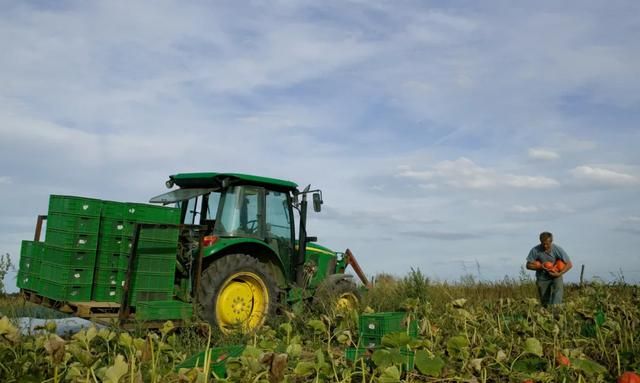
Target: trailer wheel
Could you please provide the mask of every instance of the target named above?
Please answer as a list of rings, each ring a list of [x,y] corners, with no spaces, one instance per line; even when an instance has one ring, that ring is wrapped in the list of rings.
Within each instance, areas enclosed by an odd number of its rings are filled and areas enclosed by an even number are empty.
[[[339,279],[335,280],[327,279],[317,289],[314,299],[314,306],[324,309],[325,311],[330,310],[342,311],[349,310],[355,310],[359,307],[361,300],[360,294],[355,284],[351,280],[345,279]]]
[[[230,254],[212,262],[203,273],[198,294],[198,299],[202,309],[202,316],[213,326],[218,326],[223,333],[230,333],[236,331],[249,332],[258,328],[263,325],[267,317],[274,313],[277,301],[277,285],[273,276],[267,266],[248,254]]]

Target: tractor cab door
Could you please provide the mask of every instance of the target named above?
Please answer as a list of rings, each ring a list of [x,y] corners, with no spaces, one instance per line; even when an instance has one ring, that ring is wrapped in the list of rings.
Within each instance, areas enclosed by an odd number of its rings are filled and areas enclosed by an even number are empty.
[[[284,266],[285,270],[290,270],[290,263],[293,255],[294,247],[294,229],[292,223],[292,213],[291,202],[289,194],[285,192],[266,190],[265,195],[265,200],[266,212],[265,216],[266,226],[266,240],[269,245],[279,256]]]

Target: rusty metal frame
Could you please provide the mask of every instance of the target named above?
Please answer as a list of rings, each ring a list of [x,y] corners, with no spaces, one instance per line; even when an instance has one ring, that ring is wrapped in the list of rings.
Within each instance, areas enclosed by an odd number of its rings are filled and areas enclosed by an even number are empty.
[[[347,265],[351,265],[355,272],[359,278],[367,288],[370,288],[371,286],[355,257],[351,251],[349,250],[351,249],[346,249],[345,254],[345,259],[346,257],[345,264]]]
[[[37,220],[34,237],[34,242],[39,242],[40,240],[43,222],[47,219],[48,215],[38,215]]]

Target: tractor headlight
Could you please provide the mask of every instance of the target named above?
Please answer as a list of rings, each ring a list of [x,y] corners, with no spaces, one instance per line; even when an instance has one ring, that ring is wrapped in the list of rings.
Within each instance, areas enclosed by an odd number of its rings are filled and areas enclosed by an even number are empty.
[[[165,186],[169,189],[171,189],[174,185],[175,184],[173,180],[174,179],[170,179],[165,182]]]

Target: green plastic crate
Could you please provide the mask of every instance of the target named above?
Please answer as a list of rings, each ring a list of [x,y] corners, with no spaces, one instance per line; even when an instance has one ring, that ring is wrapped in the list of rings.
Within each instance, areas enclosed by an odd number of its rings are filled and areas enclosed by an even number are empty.
[[[126,203],[122,202],[110,201],[102,201],[102,207],[101,216],[104,218],[123,219],[126,207]]]
[[[126,269],[128,266],[128,257],[126,254],[118,252],[100,251],[97,256],[96,265],[98,268],[105,269],[115,269],[113,268]]]
[[[174,284],[174,280],[175,270],[172,272],[165,273],[143,272],[137,272],[133,273],[132,278],[131,285],[133,290],[139,289],[143,290],[158,289],[158,290],[165,289],[173,289]]]
[[[161,301],[170,301],[173,297],[173,288],[164,290],[160,289],[152,289],[148,290],[142,289],[133,289],[131,296],[131,305],[136,306],[138,302]]]
[[[41,291],[41,283],[40,279],[37,274],[26,272],[19,270],[17,277],[17,287],[21,289],[37,292]]]
[[[19,266],[19,272],[27,273],[30,274],[39,275],[42,260],[40,258],[21,256]]]
[[[136,222],[121,219],[103,218],[101,221],[101,235],[108,236],[117,236],[129,238],[133,238]],[[151,228],[145,227],[141,229],[139,238],[145,240],[164,242],[176,243],[179,235],[179,229],[175,227],[168,227],[155,227]]]
[[[223,379],[227,377],[226,370],[226,362],[228,358],[236,358],[241,356],[246,346],[242,345],[232,346],[212,348],[209,351],[209,362],[210,370],[219,378]],[[206,358],[205,351],[203,351],[190,357],[176,367],[176,371],[183,368],[191,369],[192,368],[204,368]]]
[[[92,284],[94,271],[93,267],[79,267],[72,265],[67,265],[47,262],[43,261],[40,270],[40,278],[47,281],[65,284]]]
[[[100,226],[100,218],[93,216],[77,215],[65,213],[55,213],[49,213],[47,220],[47,227],[53,229],[71,232],[94,234],[98,233]]]
[[[43,255],[44,251],[44,242],[37,242],[33,241],[23,240],[21,244],[21,257],[29,257],[33,259],[41,259]]]
[[[94,284],[92,291],[92,300],[100,302],[109,302],[120,303],[122,295],[122,286],[119,286],[107,284]]]
[[[364,359],[368,366],[374,364],[372,358],[373,353],[375,352],[375,348],[359,347],[361,348],[347,348],[345,351],[345,357],[348,361],[355,362],[359,361],[360,359]],[[410,371],[414,369],[415,352],[407,349],[401,348],[400,353],[403,357],[403,370]]]
[[[193,315],[193,308],[192,304],[183,302],[181,301],[174,300],[170,301],[156,301],[138,302],[136,309],[135,318],[141,320],[161,320],[184,319],[190,319]]]
[[[92,285],[88,284],[89,285],[73,284],[75,285],[57,283],[49,281],[43,280],[41,282],[41,288],[39,293],[44,296],[59,301],[81,302],[90,300],[91,298]]]
[[[378,312],[380,313],[362,314],[359,318],[359,331],[361,336],[382,336],[388,333],[406,330],[405,326],[403,323],[406,313],[402,312]]]
[[[98,234],[77,233],[69,232],[54,229],[48,227],[46,233],[46,246],[55,247],[73,250],[96,250],[98,245]]]
[[[49,201],[49,214],[54,213],[74,214],[78,215],[98,217],[101,213],[102,205],[102,201],[98,199],[71,196],[55,195],[51,195]]]
[[[82,267],[93,268],[96,260],[96,251],[92,249],[90,250],[82,250],[59,248],[46,245],[44,259],[47,262],[56,263],[60,265],[65,265],[77,267]]]
[[[122,287],[126,276],[126,270],[119,268],[96,268],[93,283],[98,285],[102,285],[117,286]]]
[[[126,205],[124,218],[130,221],[150,223],[155,223],[178,224],[180,220],[181,213],[181,209],[140,203],[127,203]]]

